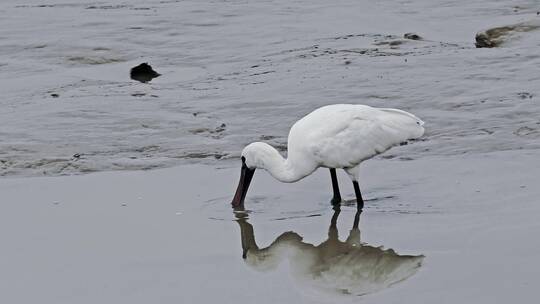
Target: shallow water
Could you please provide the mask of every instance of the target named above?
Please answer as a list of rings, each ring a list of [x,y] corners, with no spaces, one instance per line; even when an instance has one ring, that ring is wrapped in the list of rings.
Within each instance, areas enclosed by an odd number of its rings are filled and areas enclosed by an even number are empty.
[[[540,143],[539,64],[540,31],[524,32],[499,48],[475,49],[474,36],[480,30],[539,19],[537,1],[378,1],[372,4],[365,1],[129,1],[25,1],[5,0],[0,5],[0,78],[2,98],[0,102],[0,176],[32,176],[74,174],[107,170],[149,169],[189,162],[210,162],[237,157],[243,146],[251,141],[264,140],[285,151],[288,128],[300,117],[322,105],[336,103],[356,103],[399,108],[413,112],[427,122],[424,141],[391,150],[382,157],[406,160],[421,157],[523,149],[539,149]],[[149,62],[161,76],[146,85],[129,79],[129,70],[142,62]],[[418,33],[424,40],[403,39],[406,32]]]
[[[3,242],[0,263],[0,302],[5,303],[237,303],[241,301],[263,303],[425,303],[468,303],[529,302],[537,296],[536,284],[540,270],[537,255],[540,245],[536,237],[540,232],[537,178],[537,152],[507,151],[436,158],[423,158],[405,162],[378,160],[367,162],[362,176],[364,196],[368,199],[357,230],[354,229],[355,207],[343,206],[333,228],[334,211],[330,207],[331,190],[329,173],[324,169],[295,184],[281,184],[263,172],[256,173],[246,200],[248,219],[233,213],[229,205],[239,168],[217,169],[213,166],[195,165],[148,171],[110,172],[65,177],[0,179],[0,238]],[[354,198],[352,186],[341,171],[338,175],[344,199]]]
[[[242,256],[248,266],[256,271],[265,272],[273,271],[286,259],[290,265],[291,273],[297,284],[310,293],[315,294],[314,298],[344,296],[362,296],[379,291],[401,282],[414,275],[422,265],[423,255],[400,255],[392,249],[385,249],[381,247],[374,247],[361,242],[361,233],[359,226],[362,212],[357,211],[345,242],[339,239],[339,231],[337,224],[341,212],[340,208],[335,208],[328,230],[327,239],[316,245],[304,241],[302,236],[292,231],[285,232],[278,236],[269,246],[261,248],[257,245],[254,228],[245,217],[239,217],[237,221],[240,227],[242,248]]]

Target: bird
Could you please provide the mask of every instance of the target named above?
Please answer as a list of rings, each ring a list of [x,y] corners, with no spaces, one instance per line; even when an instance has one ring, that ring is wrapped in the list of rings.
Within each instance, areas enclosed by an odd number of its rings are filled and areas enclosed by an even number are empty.
[[[328,168],[330,171],[333,194],[331,201],[332,205],[341,204],[341,197],[335,169],[343,169],[348,175],[352,181],[357,202],[357,209],[362,210],[364,204],[359,185],[360,164],[368,159],[408,140],[420,138],[424,133],[424,122],[414,115],[402,110],[390,108],[379,108],[357,104],[333,104],[316,109],[296,122],[289,131],[287,153],[286,159],[274,148],[267,143],[255,142],[248,145],[241,151],[241,159],[242,163],[239,182],[231,204],[234,209],[243,209],[246,195],[256,169],[263,169],[276,179],[282,182],[289,183],[295,182],[311,174],[319,167]]]

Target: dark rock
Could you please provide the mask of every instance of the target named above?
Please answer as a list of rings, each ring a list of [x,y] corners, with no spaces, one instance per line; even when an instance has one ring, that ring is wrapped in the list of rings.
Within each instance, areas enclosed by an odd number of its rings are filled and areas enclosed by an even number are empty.
[[[139,81],[143,83],[149,82],[150,81],[154,78],[158,77],[162,74],[160,74],[153,70],[153,68],[147,63],[144,63],[132,68],[130,72],[130,75],[131,79]]]
[[[422,37],[415,33],[405,33],[404,36],[405,39],[416,40],[422,40]]]
[[[59,96],[59,94],[54,93],[53,92],[50,96],[54,98],[58,98]]]
[[[539,29],[540,25],[533,22],[518,23],[520,24],[497,27],[482,31],[476,34],[475,38],[476,42],[475,44],[477,48],[490,48],[497,47],[504,43],[507,39],[516,33],[525,32]]]
[[[498,32],[494,31],[496,29],[492,29],[487,31],[477,33],[475,37],[475,46],[478,48],[491,48],[499,46],[502,42],[502,36],[503,36],[502,32]]]

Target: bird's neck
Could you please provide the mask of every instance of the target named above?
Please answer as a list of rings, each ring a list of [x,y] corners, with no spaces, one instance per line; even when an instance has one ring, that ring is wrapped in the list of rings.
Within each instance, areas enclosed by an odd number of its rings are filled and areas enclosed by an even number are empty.
[[[300,174],[291,163],[289,160],[285,159],[276,151],[277,155],[270,157],[266,158],[264,165],[264,169],[270,173],[274,178],[282,182],[295,182],[304,177],[304,175]]]
[[[267,144],[258,145],[256,155],[257,153],[256,159],[257,167],[264,169],[270,173],[273,177],[282,182],[295,182],[312,173],[315,168],[311,168],[314,166],[305,166],[298,162],[295,162],[290,159],[283,158],[279,152],[274,148]]]

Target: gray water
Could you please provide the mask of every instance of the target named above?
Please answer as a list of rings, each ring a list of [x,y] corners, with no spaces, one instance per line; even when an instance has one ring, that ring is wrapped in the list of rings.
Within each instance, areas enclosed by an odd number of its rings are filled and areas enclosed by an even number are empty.
[[[422,141],[388,151],[381,157],[404,160],[422,157],[540,148],[540,31],[521,32],[511,36],[500,48],[475,49],[474,38],[477,31],[521,22],[538,23],[540,7],[537,1],[444,1],[440,0],[402,1],[235,1],[25,1],[5,0],[0,8],[0,176],[31,176],[76,174],[94,171],[148,169],[190,162],[214,163],[236,158],[245,144],[259,140],[265,141],[286,152],[287,131],[295,121],[319,106],[336,103],[357,103],[408,110],[426,121],[426,134]],[[129,79],[129,68],[148,61],[162,76],[148,83],[142,83]],[[406,32],[416,32],[423,40],[403,39]]]

